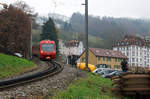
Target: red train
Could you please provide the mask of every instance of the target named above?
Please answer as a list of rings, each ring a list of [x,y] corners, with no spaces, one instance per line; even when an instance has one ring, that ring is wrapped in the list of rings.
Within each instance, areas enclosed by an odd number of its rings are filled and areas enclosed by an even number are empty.
[[[54,41],[46,40],[42,40],[40,43],[40,44],[33,45],[32,50],[33,55],[32,53],[32,55],[36,56],[35,55],[40,57],[41,59],[46,60],[50,60],[55,58],[56,56],[56,45]]]

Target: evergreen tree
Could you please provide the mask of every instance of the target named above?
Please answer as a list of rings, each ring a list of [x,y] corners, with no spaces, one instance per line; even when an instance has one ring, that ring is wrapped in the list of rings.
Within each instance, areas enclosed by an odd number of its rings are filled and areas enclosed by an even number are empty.
[[[46,21],[42,27],[42,34],[39,36],[41,36],[41,40],[51,40],[55,41],[56,45],[57,56],[58,54],[58,37],[56,28],[54,23],[52,19],[50,18],[49,17],[48,21]]]

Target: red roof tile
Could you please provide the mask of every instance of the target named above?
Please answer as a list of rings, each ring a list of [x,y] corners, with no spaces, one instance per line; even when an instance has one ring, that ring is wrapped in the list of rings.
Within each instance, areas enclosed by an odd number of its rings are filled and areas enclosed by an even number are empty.
[[[96,48],[89,48],[89,50],[91,50],[95,56],[101,56],[108,57],[121,58],[127,58],[127,56],[126,56],[122,53],[119,51],[110,50],[106,49]]]

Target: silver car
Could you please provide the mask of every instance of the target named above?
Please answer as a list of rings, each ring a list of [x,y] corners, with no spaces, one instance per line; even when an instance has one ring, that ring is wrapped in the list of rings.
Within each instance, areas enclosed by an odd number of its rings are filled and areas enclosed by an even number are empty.
[[[110,74],[111,73],[115,71],[116,70],[107,69],[109,70],[104,70],[98,73],[100,75],[104,77],[104,75]]]
[[[100,72],[105,70],[109,70],[109,68],[98,68],[94,70],[93,73],[99,74]]]

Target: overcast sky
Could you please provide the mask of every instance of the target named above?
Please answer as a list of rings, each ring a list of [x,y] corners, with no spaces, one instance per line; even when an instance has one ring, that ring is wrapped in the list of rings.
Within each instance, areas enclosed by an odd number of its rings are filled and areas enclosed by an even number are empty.
[[[122,17],[141,18],[149,18],[150,20],[150,0],[89,0],[89,14],[95,15],[98,16],[105,16]],[[79,12],[84,13],[84,6],[82,5],[80,5],[86,1],[84,0],[22,0],[24,1],[32,7],[34,8],[35,12],[37,12],[41,15],[46,15],[49,13],[57,13],[68,16],[71,16],[73,12]],[[5,3],[11,3],[17,0],[0,0],[0,2]]]

